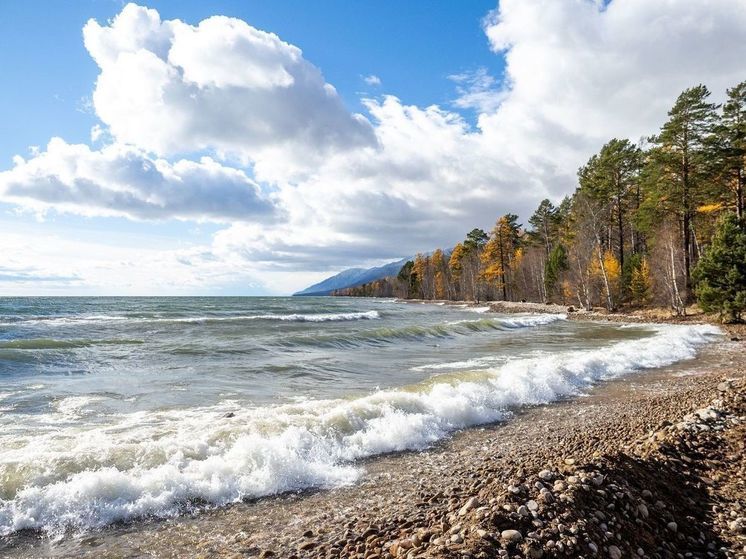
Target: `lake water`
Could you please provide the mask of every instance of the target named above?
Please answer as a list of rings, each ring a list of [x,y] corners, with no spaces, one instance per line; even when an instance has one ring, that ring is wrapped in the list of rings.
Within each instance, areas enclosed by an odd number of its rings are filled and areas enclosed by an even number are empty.
[[[600,381],[693,358],[701,345],[720,338],[719,329],[709,326],[627,325],[570,321],[559,315],[502,315],[486,313],[486,308],[404,303],[382,299],[316,298],[0,298],[0,536],[31,528],[58,535],[146,516],[164,517],[279,492],[354,483],[361,473],[360,459],[387,452],[425,448],[460,428],[508,419],[515,408],[575,396]]]

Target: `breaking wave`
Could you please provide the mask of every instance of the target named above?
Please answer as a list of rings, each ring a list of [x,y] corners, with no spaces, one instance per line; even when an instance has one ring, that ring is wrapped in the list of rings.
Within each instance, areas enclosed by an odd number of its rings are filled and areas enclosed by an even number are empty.
[[[237,401],[200,409],[140,412],[121,415],[109,426],[71,424],[39,434],[13,438],[0,457],[0,535],[23,529],[38,529],[54,534],[70,529],[83,530],[143,516],[168,517],[205,503],[213,506],[306,487],[331,487],[354,482],[359,477],[358,459],[392,451],[425,448],[457,429],[502,420],[516,407],[553,401],[583,392],[595,382],[644,369],[663,366],[694,357],[698,347],[714,338],[720,331],[712,326],[666,326],[655,326],[653,336],[639,340],[618,342],[593,350],[571,350],[535,357],[514,359],[485,369],[452,374],[400,389],[383,390],[355,399],[314,400],[287,405],[245,409]],[[60,402],[53,414],[85,414],[86,400]],[[469,328],[466,323],[451,328]]]

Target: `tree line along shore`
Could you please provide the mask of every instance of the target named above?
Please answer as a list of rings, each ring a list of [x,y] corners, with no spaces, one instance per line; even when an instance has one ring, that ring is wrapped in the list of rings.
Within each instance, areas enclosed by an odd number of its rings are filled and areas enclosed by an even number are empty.
[[[604,307],[609,310],[666,306],[679,316],[696,300],[705,312],[715,312],[726,321],[740,321],[746,310],[746,227],[744,191],[746,184],[746,80],[728,90],[723,105],[710,102],[710,91],[703,84],[682,91],[657,134],[635,143],[627,139],[611,139],[579,169],[577,190],[556,204],[544,199],[524,226],[518,223],[518,215],[508,213],[499,217],[490,233],[476,227],[451,249],[422,254],[407,262],[396,275],[332,293],[339,296],[374,296],[425,299],[489,301],[529,301],[577,305],[582,308]]]

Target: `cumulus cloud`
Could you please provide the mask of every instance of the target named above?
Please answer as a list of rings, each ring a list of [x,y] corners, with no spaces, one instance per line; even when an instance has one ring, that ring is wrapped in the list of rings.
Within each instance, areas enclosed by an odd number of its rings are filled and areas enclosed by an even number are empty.
[[[363,81],[370,86],[372,86],[376,87],[381,85],[382,83],[381,78],[376,75],[372,74],[363,77]]]
[[[365,101],[375,128],[379,148],[373,151],[357,150],[327,160],[306,182],[282,191],[283,203],[291,209],[291,221],[270,232],[248,232],[233,227],[217,236],[219,247],[234,246],[249,258],[307,266],[309,261],[331,266],[350,262],[356,246],[360,255],[388,258],[452,244],[474,226],[489,227],[502,212],[517,212],[525,219],[544,196],[556,200],[575,189],[577,168],[612,137],[629,137],[634,141],[657,130],[680,91],[699,82],[709,84],[716,98],[722,98],[726,88],[746,79],[741,61],[746,57],[746,4],[733,2],[613,0],[609,5],[591,1],[504,0],[485,20],[484,28],[491,47],[507,61],[501,83],[483,69],[452,75],[458,97],[453,105],[478,111],[477,127],[473,130],[459,114],[439,107],[411,107],[394,97]],[[301,216],[313,216],[304,229]],[[307,237],[298,231],[314,231]]]
[[[2,197],[29,206],[55,207],[144,218],[212,219],[231,223],[189,259],[190,266],[248,266],[276,275],[292,270],[325,270],[398,257],[455,243],[473,226],[489,227],[498,215],[511,210],[525,219],[544,196],[557,200],[574,189],[576,169],[610,137],[640,138],[656,131],[680,91],[702,81],[721,99],[726,88],[742,81],[746,47],[746,3],[732,0],[613,0],[608,3],[589,0],[505,0],[484,19],[485,45],[506,61],[499,79],[482,69],[451,74],[456,96],[451,108],[412,106],[392,95],[363,100],[367,118],[347,111],[333,87],[297,47],[239,20],[214,16],[192,26],[177,20],[162,21],[156,11],[129,4],[106,26],[92,21],[84,29],[85,44],[100,69],[92,101],[103,126],[94,135],[114,143],[97,151],[54,140],[46,150],[0,175]],[[471,126],[457,110],[476,111],[476,126]],[[195,162],[182,158],[196,151],[211,155]],[[379,83],[373,75],[362,78],[371,86]],[[236,170],[237,158],[252,171]]]
[[[482,115],[478,123],[486,138],[499,143],[506,156],[521,160],[541,154],[551,164],[572,171],[611,137],[628,137],[634,140],[656,131],[664,120],[677,95],[685,88],[704,82],[721,100],[726,89],[745,79],[743,61],[746,57],[746,4],[742,1],[720,0],[664,0],[653,2],[646,0],[614,0],[610,2],[555,0],[502,0],[498,8],[485,19],[485,31],[494,51],[506,58],[506,97],[496,111]]]
[[[259,178],[273,180],[300,175],[330,153],[374,144],[375,136],[369,123],[363,116],[348,112],[332,85],[326,83],[319,69],[304,59],[300,49],[281,40],[274,34],[259,30],[238,19],[219,16],[211,17],[193,26],[178,20],[161,21],[157,11],[129,3],[107,26],[90,19],[83,31],[85,46],[101,69],[92,98],[96,112],[118,141],[135,145],[162,155],[209,150],[240,158],[244,162],[252,163]]]
[[[44,151],[27,160],[16,156],[14,168],[0,173],[0,195],[2,199],[36,211],[56,210],[87,215],[119,215],[140,219],[157,219],[170,218],[218,221],[222,222],[249,220],[266,222],[276,218],[279,211],[273,203],[243,171],[223,166],[209,157],[194,161],[184,159],[171,163],[163,159],[151,158],[136,148],[115,144],[96,150],[80,144],[69,144],[59,138],[53,138]]]

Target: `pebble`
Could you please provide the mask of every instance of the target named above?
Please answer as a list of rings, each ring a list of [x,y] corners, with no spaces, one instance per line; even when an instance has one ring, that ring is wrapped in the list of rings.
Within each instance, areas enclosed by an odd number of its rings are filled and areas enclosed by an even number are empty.
[[[520,531],[511,529],[501,531],[501,538],[506,541],[511,543],[515,543],[521,541],[523,537]]]
[[[621,550],[616,546],[612,545],[608,547],[608,554],[610,558],[611,559],[621,559],[622,555]]]
[[[475,497],[471,497],[463,506],[459,511],[459,516],[464,516],[470,511],[475,508],[479,505],[479,500]]]
[[[553,474],[550,470],[544,469],[545,470],[541,470],[538,474],[538,477],[545,481],[549,481],[553,478]]]

